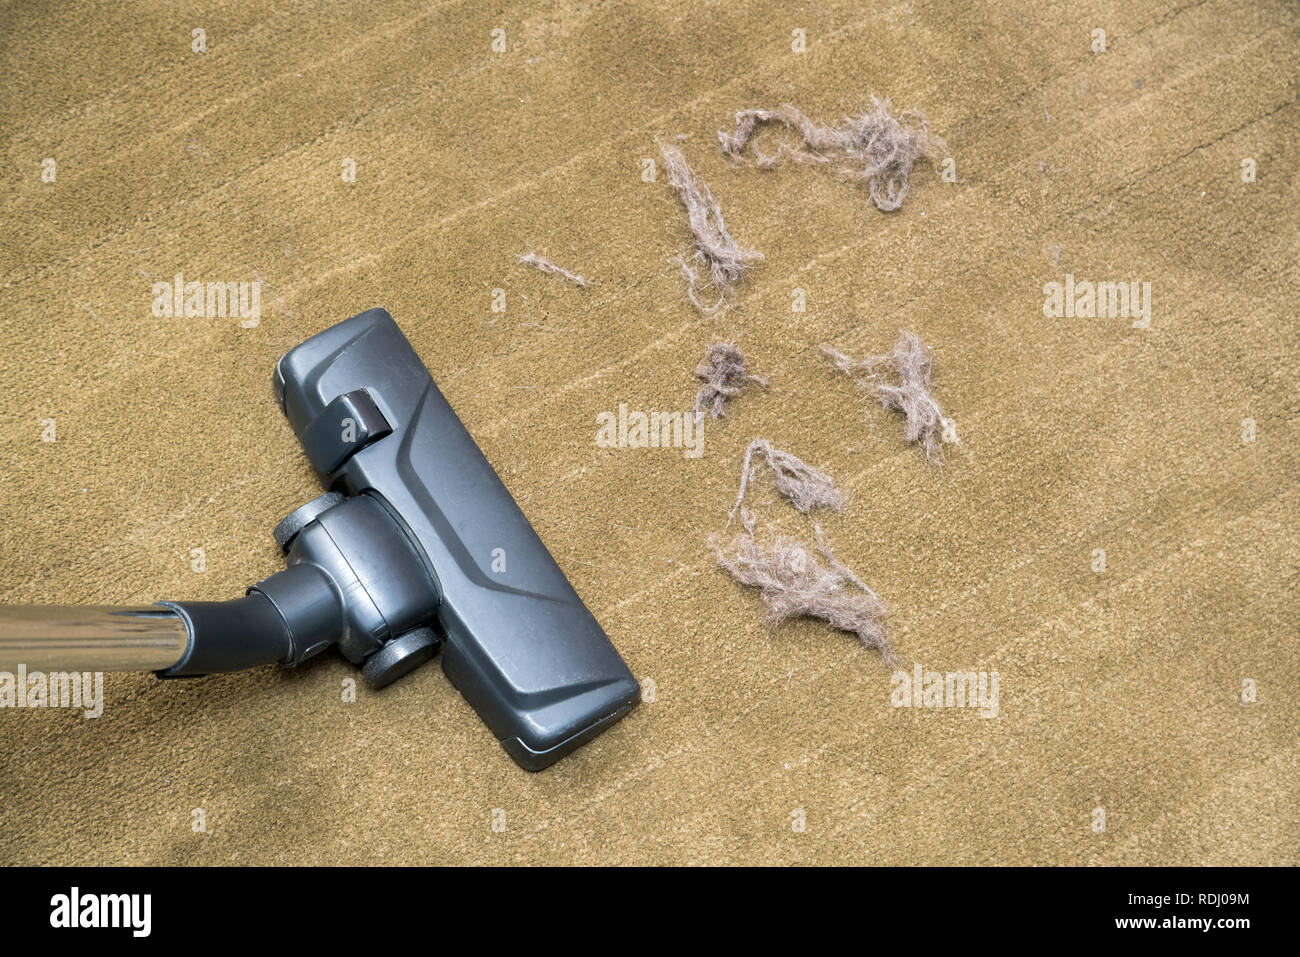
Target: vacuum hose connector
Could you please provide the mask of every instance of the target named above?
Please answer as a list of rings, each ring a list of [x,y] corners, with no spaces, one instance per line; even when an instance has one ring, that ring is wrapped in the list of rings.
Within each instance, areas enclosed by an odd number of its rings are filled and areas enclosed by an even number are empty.
[[[400,524],[378,500],[366,495],[347,498],[329,492],[296,512],[277,529],[277,540],[288,555],[289,567],[251,587],[245,597],[229,602],[162,602],[184,621],[190,638],[185,655],[171,667],[157,672],[161,678],[188,677],[239,670],[276,662],[292,668],[335,644],[352,663],[364,664],[363,673],[378,688],[427,660],[437,651],[442,639],[427,625],[436,617],[437,586]]]
[[[189,638],[184,656],[172,666],[156,673],[161,677],[195,677],[213,673],[229,672],[287,660],[292,652],[292,638],[286,623],[273,604],[261,594],[251,592],[241,599],[224,602],[160,602],[161,606],[172,610],[185,624]]]

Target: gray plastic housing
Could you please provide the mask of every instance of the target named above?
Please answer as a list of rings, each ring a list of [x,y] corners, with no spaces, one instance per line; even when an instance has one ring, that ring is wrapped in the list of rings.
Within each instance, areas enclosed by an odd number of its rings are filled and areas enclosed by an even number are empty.
[[[277,365],[273,383],[282,408],[326,487],[349,496],[368,495],[383,504],[421,552],[436,596],[427,596],[446,637],[441,661],[445,672],[519,766],[538,771],[606,729],[639,701],[638,683],[590,611],[586,608],[387,311],[373,308],[322,331],[285,354]]]

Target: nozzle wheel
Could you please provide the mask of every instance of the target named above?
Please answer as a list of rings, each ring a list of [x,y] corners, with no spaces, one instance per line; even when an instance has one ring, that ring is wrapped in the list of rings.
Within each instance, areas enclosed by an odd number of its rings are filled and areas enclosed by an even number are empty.
[[[297,534],[326,510],[344,501],[344,496],[338,492],[331,491],[323,494],[296,509],[276,526],[273,532],[274,539],[283,551],[287,552]]]
[[[425,627],[413,630],[391,641],[367,658],[362,668],[363,675],[371,687],[376,689],[384,687],[428,661],[436,654],[441,644],[441,640],[432,628]]]

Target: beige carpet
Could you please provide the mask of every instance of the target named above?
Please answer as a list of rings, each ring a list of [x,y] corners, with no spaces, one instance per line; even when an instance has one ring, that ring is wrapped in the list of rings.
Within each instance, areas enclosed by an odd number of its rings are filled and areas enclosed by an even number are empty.
[[[291,674],[274,668],[183,683],[111,673],[103,718],[51,710],[0,710],[0,863],[1296,863],[1300,846],[1298,512],[1300,12],[1289,2],[732,3],[500,4],[397,2],[362,4],[8,4],[0,15],[2,191],[0,601],[119,603],[230,598],[280,566],[270,528],[319,489],[269,390],[275,358],[306,336],[374,304],[389,307],[572,581],[655,699],[547,773],[519,772],[435,665],[350,705],[339,694],[354,669],[333,655]],[[717,572],[703,542],[726,521],[744,447],[758,434],[830,470],[852,499],[822,525],[835,550],[890,604],[889,633],[900,655],[929,669],[998,671],[999,713],[891,707],[889,671],[877,655],[813,621],[764,630],[757,596]],[[870,207],[865,188],[817,167],[731,168],[714,140],[737,109],[790,103],[827,120],[861,108],[872,91],[926,112],[955,162],[955,184],[926,168],[896,215]],[[710,320],[690,307],[673,258],[686,246],[686,221],[667,182],[642,182],[642,160],[676,135],[740,242],[766,254],[727,312]],[[889,348],[905,326],[936,349],[935,393],[964,442],[940,472],[902,441],[902,424],[819,360],[820,341],[857,355]],[[706,434],[704,456],[596,447],[599,411],[685,409],[706,344],[736,336],[771,388],[746,392]],[[152,285],[181,272],[191,281],[263,281],[262,322],[152,316]],[[1152,320],[1044,317],[1043,285],[1078,280],[1151,282]],[[593,280],[585,292],[514,263],[528,249]],[[811,536],[809,521],[776,501],[762,511],[781,531]],[[191,52],[193,29],[206,30],[207,53]]]

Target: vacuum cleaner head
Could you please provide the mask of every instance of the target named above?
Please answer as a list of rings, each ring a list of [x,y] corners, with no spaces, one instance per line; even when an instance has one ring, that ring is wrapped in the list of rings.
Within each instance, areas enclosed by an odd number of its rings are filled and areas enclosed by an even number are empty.
[[[231,670],[275,660],[292,666],[335,644],[375,687],[390,683],[442,650],[443,669],[517,763],[528,771],[542,769],[610,726],[639,701],[637,682],[441,393],[407,339],[386,311],[373,308],[325,330],[283,355],[274,373],[275,394],[327,491],[286,518],[274,532],[290,566],[251,588],[245,598],[226,603],[164,602],[185,621],[191,638],[185,657],[159,675],[176,677]]]

